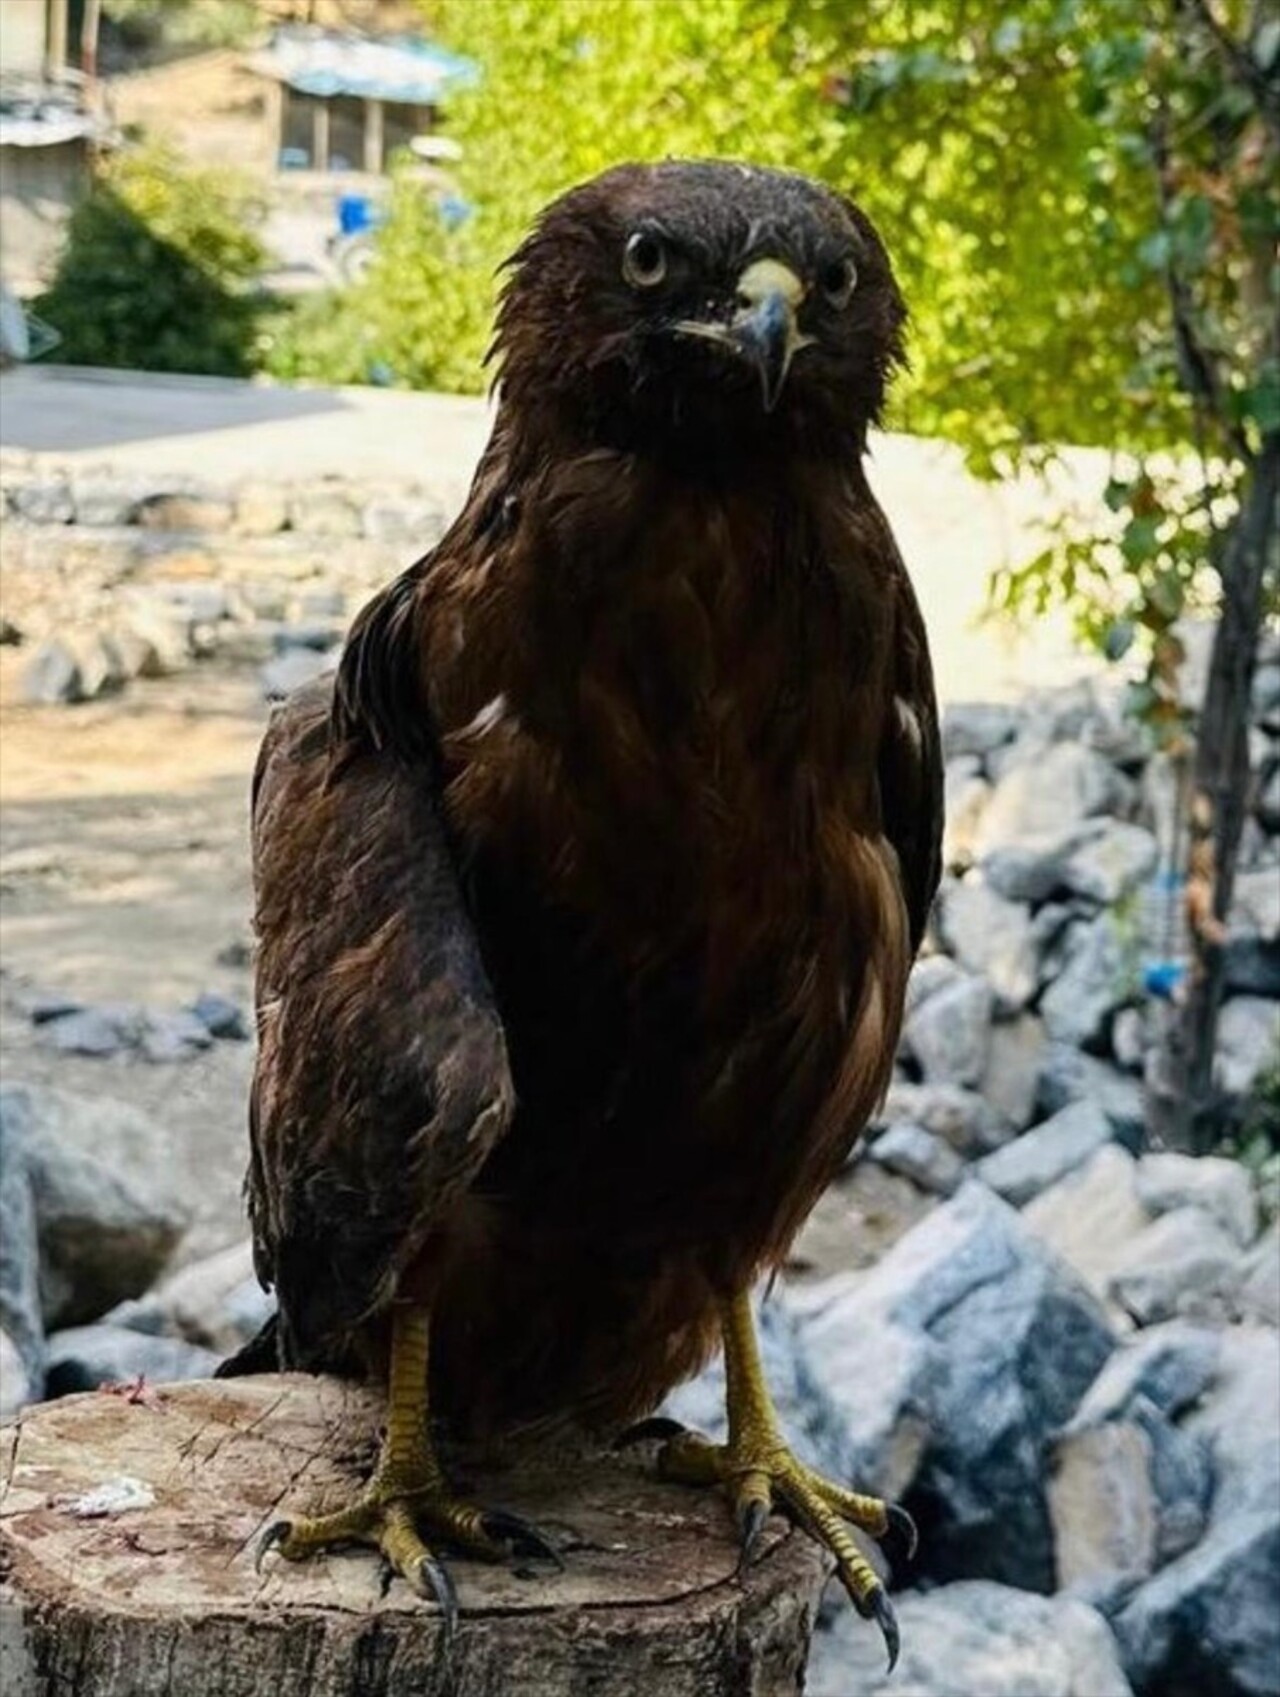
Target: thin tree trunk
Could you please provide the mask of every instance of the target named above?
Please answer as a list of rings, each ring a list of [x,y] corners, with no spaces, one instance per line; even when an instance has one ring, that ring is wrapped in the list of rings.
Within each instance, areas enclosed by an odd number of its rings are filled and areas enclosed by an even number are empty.
[[[1223,983],[1225,924],[1232,896],[1250,789],[1249,709],[1268,572],[1276,569],[1280,491],[1280,433],[1268,434],[1248,473],[1240,511],[1227,538],[1222,561],[1223,608],[1214,641],[1207,690],[1200,717],[1192,782],[1190,909],[1191,960],[1183,1002],[1172,1011],[1148,1077],[1148,1119],[1155,1138],[1169,1148],[1205,1152],[1220,1136],[1220,1108],[1212,1072]],[[1195,903],[1196,880],[1205,883],[1212,899]]]

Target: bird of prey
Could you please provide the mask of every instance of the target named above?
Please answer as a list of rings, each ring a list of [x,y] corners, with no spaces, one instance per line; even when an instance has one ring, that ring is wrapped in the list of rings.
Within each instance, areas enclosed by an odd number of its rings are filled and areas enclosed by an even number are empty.
[[[723,1343],[727,1374],[727,1442],[659,1426],[664,1477],[725,1490],[747,1555],[775,1505],[828,1545],[855,1605],[897,1643],[891,1606],[848,1525],[877,1538],[910,1528],[900,1509],[815,1474],[789,1451],[762,1374],[748,1291],[776,1266],[878,1103],[890,1074],[908,976],[940,874],[940,744],[926,633],[901,557],[863,471],[866,440],[902,351],[904,308],[882,241],[856,204],[804,177],[727,162],[669,162],[614,168],[552,203],[510,261],[494,341],[500,403],[464,511],[436,548],[372,600],[355,623],[335,680],[292,697],[267,732],[253,791],[260,1051],[252,1097],[249,1196],[258,1271],[279,1299],[272,1349],[283,1366],[386,1377],[390,1411],[378,1468],[358,1499],[332,1515],[277,1522],[265,1538],[290,1560],[349,1539],[375,1544],[416,1589],[455,1609],[438,1546],[496,1559],[535,1534],[455,1494],[433,1448],[427,1412],[464,1434],[571,1418],[605,1432],[636,1423]]]

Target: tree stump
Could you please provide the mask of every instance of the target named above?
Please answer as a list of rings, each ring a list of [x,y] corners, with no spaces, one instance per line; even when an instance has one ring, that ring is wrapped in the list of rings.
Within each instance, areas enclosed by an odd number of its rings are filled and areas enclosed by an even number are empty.
[[[566,1569],[450,1560],[462,1612],[451,1656],[442,1661],[440,1615],[397,1579],[383,1595],[377,1552],[353,1549],[293,1565],[270,1555],[256,1574],[254,1550],[262,1530],[282,1512],[317,1513],[344,1501],[372,1465],[383,1409],[376,1393],[336,1381],[290,1374],[94,1392],[29,1409],[0,1436],[0,1688],[7,1697],[415,1697],[775,1697],[799,1691],[825,1565],[821,1551],[775,1516],[749,1573],[736,1579],[736,1541],[720,1496],[660,1483],[643,1457],[541,1452],[493,1463],[455,1479],[485,1504],[512,1509],[537,1523],[561,1549]]]

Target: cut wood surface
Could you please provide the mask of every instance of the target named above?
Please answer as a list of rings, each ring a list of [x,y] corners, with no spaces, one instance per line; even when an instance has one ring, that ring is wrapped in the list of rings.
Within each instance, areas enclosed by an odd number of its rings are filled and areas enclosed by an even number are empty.
[[[544,1452],[492,1461],[454,1480],[487,1506],[508,1508],[536,1522],[564,1555],[565,1572],[523,1561],[498,1566],[451,1558],[462,1615],[450,1660],[440,1658],[440,1615],[397,1580],[383,1593],[377,1553],[356,1548],[293,1565],[271,1555],[255,1573],[254,1550],[262,1530],[281,1514],[324,1511],[348,1499],[372,1464],[383,1409],[378,1395],[356,1386],[293,1374],[90,1393],[27,1409],[0,1442],[0,1690],[8,1697],[518,1697],[779,1697],[799,1690],[826,1559],[803,1534],[771,1520],[758,1561],[738,1580],[734,1533],[722,1497],[660,1483],[646,1457]]]

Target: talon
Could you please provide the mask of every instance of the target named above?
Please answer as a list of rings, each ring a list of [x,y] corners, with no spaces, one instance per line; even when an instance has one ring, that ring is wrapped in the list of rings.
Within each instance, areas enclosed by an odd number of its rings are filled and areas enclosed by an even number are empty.
[[[263,1561],[272,1548],[284,1543],[291,1535],[293,1528],[292,1522],[284,1519],[273,1523],[268,1527],[259,1539],[254,1558],[255,1574],[261,1574]]]
[[[754,1498],[747,1501],[740,1509],[737,1517],[740,1537],[740,1551],[737,1573],[740,1578],[751,1564],[770,1512],[768,1503],[758,1498]]]
[[[612,1442],[611,1449],[615,1452],[649,1440],[669,1440],[684,1434],[688,1429],[680,1422],[669,1417],[652,1416],[625,1428]]]
[[[535,1526],[515,1514],[501,1510],[491,1510],[482,1514],[481,1525],[485,1533],[493,1538],[506,1538],[511,1542],[514,1553],[537,1556],[550,1562],[561,1572],[565,1571],[565,1564],[559,1552]]]
[[[888,1672],[892,1672],[898,1660],[900,1648],[900,1634],[895,1612],[883,1588],[879,1586],[867,1596],[865,1607],[862,1611],[867,1617],[875,1620],[883,1635],[888,1656]]]
[[[456,1589],[446,1569],[429,1554],[424,1554],[406,1576],[413,1590],[426,1600],[435,1602],[442,1614],[443,1624],[441,1655],[446,1661],[450,1657],[455,1636],[459,1613]]]
[[[898,1553],[901,1549],[901,1561],[909,1562],[914,1559],[918,1546],[918,1530],[912,1516],[898,1504],[886,1504],[886,1513],[888,1524],[886,1532],[880,1540],[895,1568],[898,1564]]]

